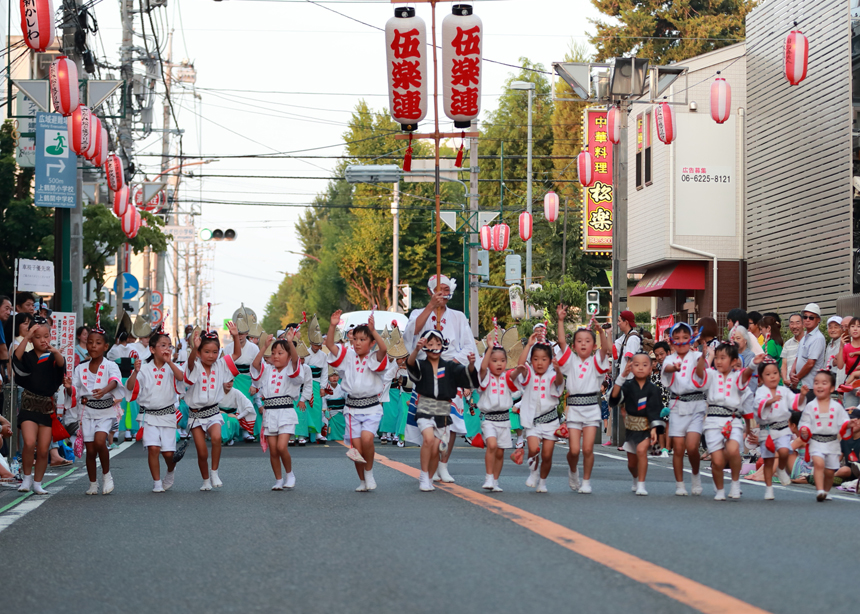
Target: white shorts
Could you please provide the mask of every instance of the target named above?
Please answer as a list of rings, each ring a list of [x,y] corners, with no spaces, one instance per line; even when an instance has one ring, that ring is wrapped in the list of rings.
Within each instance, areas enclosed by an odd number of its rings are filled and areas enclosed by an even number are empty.
[[[266,436],[274,436],[282,434],[295,434],[296,425],[298,424],[298,417],[295,410],[291,408],[283,408],[279,409],[267,409],[265,412],[265,418],[264,427]]]
[[[625,441],[622,447],[625,452],[632,454],[637,454],[637,446],[631,442]],[[650,447],[650,437],[644,441],[648,441]]]
[[[773,439],[774,446],[776,451],[783,448],[790,449],[791,447],[792,435],[790,431],[785,434]],[[763,430],[759,432],[760,444],[760,452],[761,458],[773,458],[776,456],[776,452],[771,452],[766,448],[767,430]]]
[[[723,435],[721,429],[709,428],[704,433],[706,445],[708,452],[713,452],[725,449],[726,440]],[[742,450],[743,442],[743,427],[733,423],[730,439],[738,442]],[[671,419],[670,424],[671,427]]]
[[[218,414],[204,419],[195,419],[189,416],[188,420],[189,424],[193,424],[193,428],[202,428],[204,432],[208,432],[210,428],[216,425],[224,425],[224,420],[220,412]]]
[[[670,413],[668,433],[669,437],[685,437],[687,433],[696,433],[701,435],[703,430],[705,416],[705,412],[696,412],[684,415],[680,415],[674,408]]]
[[[370,432],[375,436],[378,430],[383,414],[381,413],[363,414],[348,414],[344,416],[346,424],[345,429],[345,437],[348,439],[360,439],[362,432]]]
[[[569,431],[576,430],[582,431],[586,427],[592,427],[599,428],[602,424],[600,420],[580,421],[572,421],[568,420],[566,424],[569,430]]]
[[[526,428],[526,437],[537,437],[544,440],[557,441],[558,439],[554,432],[559,428],[559,422],[555,419],[553,422],[541,424],[536,424],[534,428]]]
[[[87,417],[82,418],[82,429],[85,443],[93,442],[95,434],[98,432],[110,433],[113,427],[115,421],[115,417],[112,412],[104,417],[91,418]]]
[[[820,451],[810,450],[810,457],[818,457],[824,459],[825,469],[834,470],[834,471],[840,469],[839,454],[833,453],[829,453]]]
[[[485,442],[491,438],[495,438],[498,448],[503,449],[509,449],[513,447],[511,432],[511,425],[509,420],[498,422],[484,420],[481,425],[482,436]]]
[[[570,406],[566,408],[565,415],[565,420],[570,430],[572,424],[582,424],[588,426],[597,426],[602,424],[601,414],[599,406],[584,406],[580,407]]]
[[[155,426],[146,424],[144,427],[142,441],[143,447],[160,447],[162,452],[176,452],[176,427]]]

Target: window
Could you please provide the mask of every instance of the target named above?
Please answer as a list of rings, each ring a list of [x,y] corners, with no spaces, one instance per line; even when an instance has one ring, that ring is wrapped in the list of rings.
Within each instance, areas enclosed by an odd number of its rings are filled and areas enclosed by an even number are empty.
[[[644,182],[646,186],[652,185],[652,145],[651,141],[652,121],[651,122],[652,112],[647,110],[645,117],[644,136]]]
[[[636,158],[635,165],[636,187],[637,191],[643,189],[643,116],[640,112],[636,119],[636,127],[637,131],[636,142]]]

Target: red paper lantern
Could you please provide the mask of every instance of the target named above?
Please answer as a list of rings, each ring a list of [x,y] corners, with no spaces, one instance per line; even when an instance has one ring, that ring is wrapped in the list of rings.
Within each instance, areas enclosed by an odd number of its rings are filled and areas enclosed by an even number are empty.
[[[731,88],[724,78],[718,78],[711,84],[710,97],[710,107],[711,115],[716,123],[721,124],[729,119],[731,107]]]
[[[111,192],[118,192],[124,185],[124,171],[122,161],[115,153],[108,156],[108,157],[104,165],[108,187]]]
[[[493,232],[492,228],[488,225],[483,225],[480,230],[480,242],[482,249],[487,250],[493,249],[493,239],[492,241]]]
[[[102,135],[102,124],[100,119],[93,115],[91,118],[91,133],[89,146],[85,154],[85,158],[94,163],[100,151]]]
[[[674,110],[670,104],[665,102],[656,104],[656,110],[655,114],[657,133],[659,140],[666,144],[671,144],[675,139],[677,135],[675,116]]]
[[[506,224],[502,223],[493,227],[493,244],[492,246],[495,251],[503,251],[508,248],[510,237],[510,227]]]
[[[385,27],[387,66],[390,112],[394,120],[402,125],[403,129],[411,131],[416,129],[419,122],[427,115],[427,82],[428,78],[427,61],[426,27],[424,21],[415,15],[415,9],[411,7],[397,7],[393,18],[389,19]]]
[[[66,56],[59,56],[50,66],[49,76],[51,93],[54,110],[67,118],[79,105],[79,95],[78,72],[75,63]]]
[[[129,187],[124,185],[113,193],[113,211],[117,217],[122,218],[129,208],[128,206],[129,202]]]
[[[545,219],[549,222],[554,222],[558,219],[559,213],[559,196],[553,191],[549,191],[544,198],[544,211]]]
[[[454,121],[455,128],[462,129],[469,128],[472,120],[478,117],[481,104],[481,73],[483,28],[481,19],[472,13],[472,6],[465,4],[454,4],[451,14],[447,15],[442,22],[442,87],[444,114]]]
[[[121,219],[122,230],[130,240],[136,236],[141,224],[141,215],[135,207],[128,207],[122,216]]]
[[[784,51],[785,75],[791,85],[797,85],[805,79],[807,75],[808,63],[808,39],[798,30],[793,30],[786,36]]]
[[[97,167],[103,168],[108,158],[109,152],[109,138],[106,126],[101,122],[101,143],[97,153],[97,155],[93,162]]]
[[[29,48],[37,52],[44,52],[52,43],[54,39],[54,10],[51,0],[20,0],[21,28],[24,41]]]
[[[577,157],[577,168],[580,182],[583,187],[589,187],[593,186],[596,178],[594,171],[593,156],[587,151],[582,151]]]
[[[75,153],[80,156],[85,154],[89,148],[92,131],[92,114],[89,108],[80,104],[67,119],[67,123],[70,142],[70,146]]]
[[[521,240],[527,241],[532,238],[533,222],[532,215],[525,211],[520,214],[518,229]]]
[[[622,113],[618,106],[612,106],[607,113],[607,132],[608,140],[614,144],[620,143],[621,138],[622,118]]]

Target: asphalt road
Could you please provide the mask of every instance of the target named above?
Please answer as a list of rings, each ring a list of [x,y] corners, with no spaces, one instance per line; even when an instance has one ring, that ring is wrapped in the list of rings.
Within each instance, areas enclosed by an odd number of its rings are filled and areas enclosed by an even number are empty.
[[[704,497],[675,497],[669,459],[658,459],[649,471],[648,497],[633,496],[625,461],[600,455],[596,461],[592,496],[569,491],[563,449],[558,448],[546,496],[525,487],[526,469],[506,461],[501,481],[505,493],[489,495],[480,489],[484,474],[482,450],[458,446],[449,465],[458,486],[421,494],[411,473],[418,464],[418,448],[377,447],[392,466],[376,464],[377,491],[356,494],[357,477],[341,445],[291,448],[298,484],[294,491],[272,492],[272,471],[258,444],[225,448],[220,473],[225,487],[203,494],[192,445],[178,469],[176,485],[167,493],[154,495],[143,449],[137,443],[111,460],[117,490],[110,496],[86,497],[82,468],[53,485],[54,494],[4,528],[0,514],[0,554],[3,564],[1,609],[7,612],[151,612],[156,611],[398,613],[560,611],[608,612],[852,612],[856,610],[852,576],[859,544],[855,531],[860,501],[853,497],[821,504],[808,487],[776,488],[777,502],[763,502],[763,487],[745,483],[741,502],[714,502],[709,478]]]

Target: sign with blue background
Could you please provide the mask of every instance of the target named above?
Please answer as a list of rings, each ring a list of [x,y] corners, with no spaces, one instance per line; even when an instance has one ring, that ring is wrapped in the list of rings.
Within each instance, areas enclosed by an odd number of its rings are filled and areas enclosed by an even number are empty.
[[[62,115],[50,113],[36,113],[36,148],[34,205],[43,207],[64,208],[74,208],[76,204],[77,170],[77,157],[70,148],[69,136],[66,120]]]

